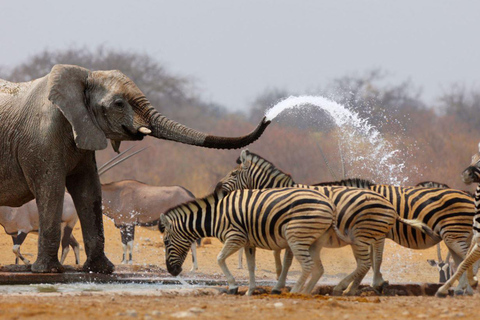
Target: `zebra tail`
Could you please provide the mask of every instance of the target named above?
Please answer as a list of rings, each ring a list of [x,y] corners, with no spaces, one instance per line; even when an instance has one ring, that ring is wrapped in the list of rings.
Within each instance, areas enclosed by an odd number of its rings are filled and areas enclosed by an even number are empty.
[[[334,230],[338,238],[344,242],[345,242],[352,245],[353,241],[345,235],[338,229],[336,215],[336,209],[334,209],[333,212],[332,223],[332,227]]]
[[[397,220],[414,228],[421,231],[437,241],[441,241],[442,240],[441,236],[432,230],[428,225],[421,221],[416,219],[405,219],[397,215]]]

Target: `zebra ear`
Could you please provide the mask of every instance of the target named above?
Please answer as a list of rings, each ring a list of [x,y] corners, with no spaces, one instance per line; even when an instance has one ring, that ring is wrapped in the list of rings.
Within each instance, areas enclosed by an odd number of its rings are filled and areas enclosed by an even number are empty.
[[[250,153],[248,149],[245,149],[241,151],[240,159],[242,163],[243,162],[246,161],[247,158]]]

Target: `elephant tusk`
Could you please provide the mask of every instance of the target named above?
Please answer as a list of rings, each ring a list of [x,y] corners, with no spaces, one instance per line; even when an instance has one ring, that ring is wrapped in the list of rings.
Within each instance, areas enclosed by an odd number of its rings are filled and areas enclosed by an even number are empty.
[[[149,129],[145,127],[141,127],[137,130],[140,132],[146,135],[148,135],[152,133],[153,132]]]

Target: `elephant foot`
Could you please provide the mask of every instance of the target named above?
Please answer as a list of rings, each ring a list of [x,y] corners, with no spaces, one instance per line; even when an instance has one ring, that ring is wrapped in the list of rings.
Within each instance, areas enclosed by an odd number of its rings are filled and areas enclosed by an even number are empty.
[[[234,295],[238,294],[238,287],[234,287],[236,288],[230,288],[227,290],[227,294]]]
[[[35,261],[31,267],[31,271],[34,273],[60,273],[64,272],[64,268],[57,259],[42,259],[40,258]]]
[[[83,271],[86,272],[109,274],[113,273],[114,269],[115,268],[113,263],[109,261],[107,257],[105,255],[101,255],[103,256],[98,257],[94,260],[95,259],[87,259],[87,260],[83,266]]]

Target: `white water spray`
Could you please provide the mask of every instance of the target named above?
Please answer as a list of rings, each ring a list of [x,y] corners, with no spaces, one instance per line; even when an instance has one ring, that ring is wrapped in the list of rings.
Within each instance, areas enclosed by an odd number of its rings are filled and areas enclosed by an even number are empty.
[[[350,171],[350,177],[358,175],[360,171],[368,172],[369,176],[364,178],[373,179],[377,178],[383,180],[380,182],[398,185],[404,183],[407,179],[404,173],[405,165],[404,160],[399,154],[399,150],[397,150],[386,140],[381,135],[379,131],[368,123],[367,120],[360,118],[358,114],[349,110],[344,106],[329,99],[319,96],[290,96],[265,112],[266,119],[271,121],[284,111],[289,109],[293,110],[308,106],[314,106],[327,112],[332,118],[334,122],[339,129],[339,142],[343,151],[346,152],[345,157],[352,168]]]

